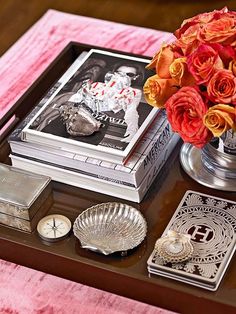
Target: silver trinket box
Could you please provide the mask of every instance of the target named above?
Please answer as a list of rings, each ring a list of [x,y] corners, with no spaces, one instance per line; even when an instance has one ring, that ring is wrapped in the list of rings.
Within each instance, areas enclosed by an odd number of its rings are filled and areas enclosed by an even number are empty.
[[[26,231],[31,232],[36,226],[37,222],[48,209],[52,203],[51,187],[50,183],[51,179],[48,177],[26,171],[0,163],[0,223]]]

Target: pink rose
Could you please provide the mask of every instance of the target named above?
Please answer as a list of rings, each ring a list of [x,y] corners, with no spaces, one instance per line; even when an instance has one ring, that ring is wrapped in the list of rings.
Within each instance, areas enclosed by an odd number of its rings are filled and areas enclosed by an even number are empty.
[[[225,69],[217,72],[213,75],[207,87],[207,92],[208,96],[212,102],[219,103],[227,104],[231,103],[232,104],[236,104],[236,78],[230,70],[225,70]]]
[[[202,44],[188,57],[187,58],[188,69],[195,79],[198,85],[199,84],[203,84],[209,81],[214,72],[219,69],[223,69],[224,67],[223,63],[218,54],[212,47],[208,45]]]
[[[166,105],[167,116],[169,121],[174,131],[178,132],[184,141],[190,143],[199,148],[203,147],[208,141],[212,135],[203,123],[203,118],[208,109],[207,105],[204,103],[202,98],[196,89],[192,87],[187,86],[182,88],[167,100]]]

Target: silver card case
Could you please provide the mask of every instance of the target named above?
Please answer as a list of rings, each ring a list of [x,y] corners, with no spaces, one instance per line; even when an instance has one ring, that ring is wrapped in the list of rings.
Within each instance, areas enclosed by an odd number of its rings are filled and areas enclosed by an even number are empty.
[[[185,194],[179,205],[162,235],[165,236],[169,230],[174,230],[182,234],[187,234],[191,235],[191,242],[193,246],[193,254],[187,261],[179,263],[166,263],[158,256],[158,252],[154,249],[147,262],[148,269],[149,273],[167,277],[206,289],[213,291],[217,290],[231,260],[236,248],[236,202],[189,190]]]

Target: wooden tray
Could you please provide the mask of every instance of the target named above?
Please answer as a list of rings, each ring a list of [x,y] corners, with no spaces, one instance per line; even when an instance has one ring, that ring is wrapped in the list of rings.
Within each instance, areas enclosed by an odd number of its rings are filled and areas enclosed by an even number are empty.
[[[26,234],[0,225],[0,258],[75,281],[138,300],[182,313],[203,313],[207,312],[216,313],[236,313],[236,265],[234,257],[219,288],[216,292],[209,292],[202,289],[161,277],[155,276],[149,277],[147,269],[147,260],[153,249],[155,241],[161,235],[185,192],[189,189],[232,200],[236,200],[236,193],[223,192],[204,187],[193,181],[182,169],[179,162],[179,145],[169,159],[166,165],[151,187],[141,204],[134,204],[127,202],[140,210],[146,218],[148,225],[148,231],[146,240],[126,257],[120,257],[119,255],[103,256],[80,248],[78,240],[72,234],[66,239],[54,244],[43,243],[36,233]],[[12,109],[0,122],[0,128],[15,114],[15,122],[6,130],[1,139],[0,154],[0,161],[9,163],[9,147],[6,140],[7,136],[16,122],[22,119],[33,106],[70,65],[81,52],[92,47],[76,43],[70,43],[58,57],[31,87],[27,92],[15,105]],[[49,212],[65,214],[73,221],[83,210],[92,205],[103,202],[112,201],[124,201],[112,197],[54,182],[53,188],[54,203]]]

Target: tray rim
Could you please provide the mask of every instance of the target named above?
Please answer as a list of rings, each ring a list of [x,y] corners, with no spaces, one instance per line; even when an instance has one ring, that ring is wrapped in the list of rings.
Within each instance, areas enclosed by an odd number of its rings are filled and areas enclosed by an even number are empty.
[[[115,267],[103,263],[80,257],[79,261],[69,256],[65,257],[64,255],[54,251],[50,252],[39,245],[32,247],[26,242],[17,239],[18,232],[0,225],[0,247],[1,248],[0,258],[65,278],[118,294],[144,302],[165,308],[175,311],[183,311],[192,308],[193,302],[199,310],[210,309],[215,309],[215,313],[219,313],[223,309],[230,313],[235,311],[236,304],[232,304],[228,301],[224,302],[205,291],[166,279],[148,276],[147,267],[145,274],[121,272]],[[105,48],[92,46],[74,42],[70,42],[39,77],[21,97],[12,108],[8,115],[19,114],[19,120],[23,118],[31,108],[24,108],[22,113],[20,106],[36,93],[33,98],[39,100],[50,86],[48,84],[42,83],[51,73],[53,69],[57,69],[57,80],[60,76],[62,59],[65,62],[75,57],[78,52],[88,49],[95,48],[137,56],[138,55]],[[178,304],[170,304],[166,298],[167,292],[170,297],[178,298]],[[150,206],[150,201],[146,197],[142,205],[142,214],[145,207]],[[42,260],[52,261],[54,266],[37,262],[38,257]],[[1,142],[0,147],[5,146],[4,152],[7,151],[6,136]],[[63,184],[55,183],[54,188],[63,189]],[[67,268],[68,264],[76,272],[72,275]],[[96,281],[91,275],[91,271],[96,271]],[[134,291],[134,287],[139,287],[141,291]],[[178,151],[176,151],[174,159],[178,158]],[[119,285],[114,284],[114,280],[118,280]],[[54,77],[49,79],[52,85]],[[78,266],[85,271],[78,271]],[[149,248],[148,256],[149,256],[152,248]],[[106,281],[103,280],[104,276],[106,276]],[[119,286],[125,285],[125,288]]]

